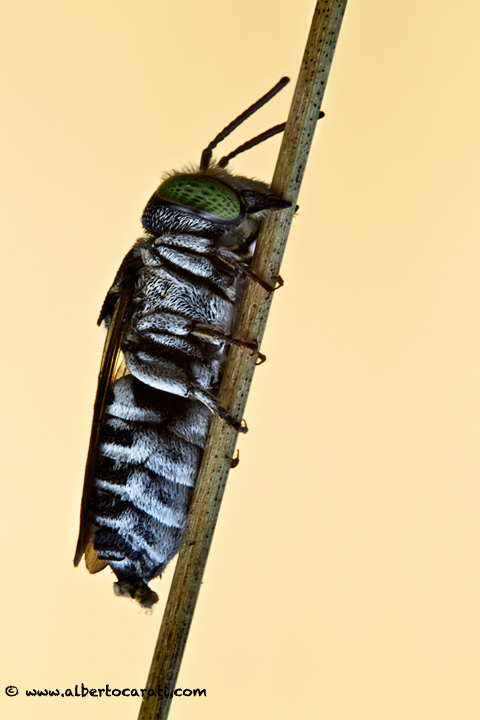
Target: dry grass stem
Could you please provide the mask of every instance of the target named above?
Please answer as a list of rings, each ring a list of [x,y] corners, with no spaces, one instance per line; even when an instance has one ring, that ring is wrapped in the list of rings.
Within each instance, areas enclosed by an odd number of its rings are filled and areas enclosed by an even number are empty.
[[[226,482],[238,434],[217,417],[213,418],[175,572],[147,682],[147,689],[174,690]],[[317,3],[272,183],[274,195],[290,200],[295,207],[321,105],[347,0],[325,0]],[[253,262],[254,271],[271,283],[278,274],[294,209],[275,213],[263,223]],[[255,357],[247,349],[231,346],[220,392],[220,402],[236,418],[242,418],[254,370]],[[261,342],[272,298],[258,283],[248,280],[234,336],[239,338]],[[172,698],[144,696],[138,720],[158,720],[167,718]]]

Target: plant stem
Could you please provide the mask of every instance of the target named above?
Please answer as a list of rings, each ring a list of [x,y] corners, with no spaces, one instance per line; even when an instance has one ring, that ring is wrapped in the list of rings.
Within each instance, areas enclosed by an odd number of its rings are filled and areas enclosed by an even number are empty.
[[[176,567],[147,682],[147,689],[156,690],[160,687],[169,694],[174,690],[206,563],[238,434],[215,415],[212,420]],[[263,222],[252,264],[253,271],[273,284],[279,272],[285,246],[320,109],[347,0],[324,0],[316,3],[311,27],[271,187],[274,195],[292,201],[292,209],[274,213]],[[231,346],[219,395],[220,402],[234,418],[242,418],[255,366],[251,350]],[[257,282],[250,280],[247,284],[234,333],[234,337],[261,342],[272,298]],[[172,698],[144,695],[138,720],[166,720]]]

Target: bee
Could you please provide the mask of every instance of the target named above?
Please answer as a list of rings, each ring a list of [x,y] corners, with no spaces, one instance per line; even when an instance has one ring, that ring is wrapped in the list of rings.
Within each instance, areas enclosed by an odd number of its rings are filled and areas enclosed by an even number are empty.
[[[247,276],[262,285],[268,293],[274,289],[249,267],[262,216],[291,207],[291,203],[273,196],[267,184],[227,171],[229,159],[284,130],[285,123],[275,126],[215,162],[212,157],[215,146],[285,86],[290,79],[284,77],[272,89],[222,130],[202,153],[199,167],[167,174],[146,205],[141,219],[145,233],[125,256],[104,301],[97,324],[106,326],[107,332],[98,380],[81,506],[80,528],[74,563],[76,567],[84,554],[88,572],[95,573],[109,566],[115,574],[114,594],[135,599],[142,607],[151,608],[159,597],[148,585],[178,553],[212,415],[216,414],[240,433],[247,429],[220,405],[217,398],[229,345],[236,344],[258,353],[257,343],[234,338],[232,333]]]

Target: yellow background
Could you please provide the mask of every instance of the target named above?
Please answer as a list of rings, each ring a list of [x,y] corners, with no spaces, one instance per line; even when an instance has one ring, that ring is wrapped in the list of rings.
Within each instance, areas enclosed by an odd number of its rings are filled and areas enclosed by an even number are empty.
[[[250,433],[240,441],[241,463],[229,481],[178,686],[207,689],[207,698],[174,700],[172,720],[317,717],[327,720],[472,720],[480,717],[480,538],[479,503],[480,355],[479,120],[480,10],[477,0],[395,2],[350,0],[323,105],[326,115],[317,130],[282,271],[286,286],[276,294],[263,347],[269,361],[257,370],[246,412]],[[140,212],[165,171],[199,159],[201,150],[220,129],[285,74],[296,77],[313,10],[313,0],[206,2],[18,0],[4,5],[0,30],[2,130],[2,462],[4,478],[1,497],[2,621],[1,713],[10,719],[137,718],[138,699],[25,698],[27,688],[143,687],[173,569],[152,584],[162,597],[152,616],[113,596],[110,572],[93,577],[72,566],[85,457],[103,333],[94,325],[100,305],[123,256],[140,233]],[[286,117],[293,84],[222,147],[225,151]],[[235,160],[235,170],[270,180],[278,146],[278,138]],[[18,698],[4,695],[6,685],[18,685]]]

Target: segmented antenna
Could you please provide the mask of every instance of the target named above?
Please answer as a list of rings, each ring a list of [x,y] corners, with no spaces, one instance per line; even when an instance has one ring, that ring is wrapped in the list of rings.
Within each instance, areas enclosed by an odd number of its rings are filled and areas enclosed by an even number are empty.
[[[285,122],[275,126],[244,143],[231,152],[227,155],[221,158],[217,164],[221,167],[226,167],[229,161],[241,153],[252,148],[273,136],[284,131],[286,124]]]
[[[282,77],[278,83],[268,92],[248,108],[224,128],[205,149],[202,153],[200,164],[200,169],[205,170],[211,161],[213,149],[247,119],[268,102],[282,89],[290,82],[290,78],[286,77]],[[267,131],[253,140],[259,140],[253,144],[257,144],[270,136],[271,131]],[[278,129],[281,126],[276,126],[274,134],[282,131]],[[228,158],[225,163],[222,168],[228,163]],[[229,156],[221,159],[225,161]],[[239,154],[236,150],[234,154]]]
[[[281,123],[275,126],[244,143],[219,160],[217,164],[220,167],[226,167],[229,161],[230,160],[243,152],[250,149],[275,135],[284,131],[286,123]],[[318,119],[321,119],[326,115],[322,110],[319,113]]]

